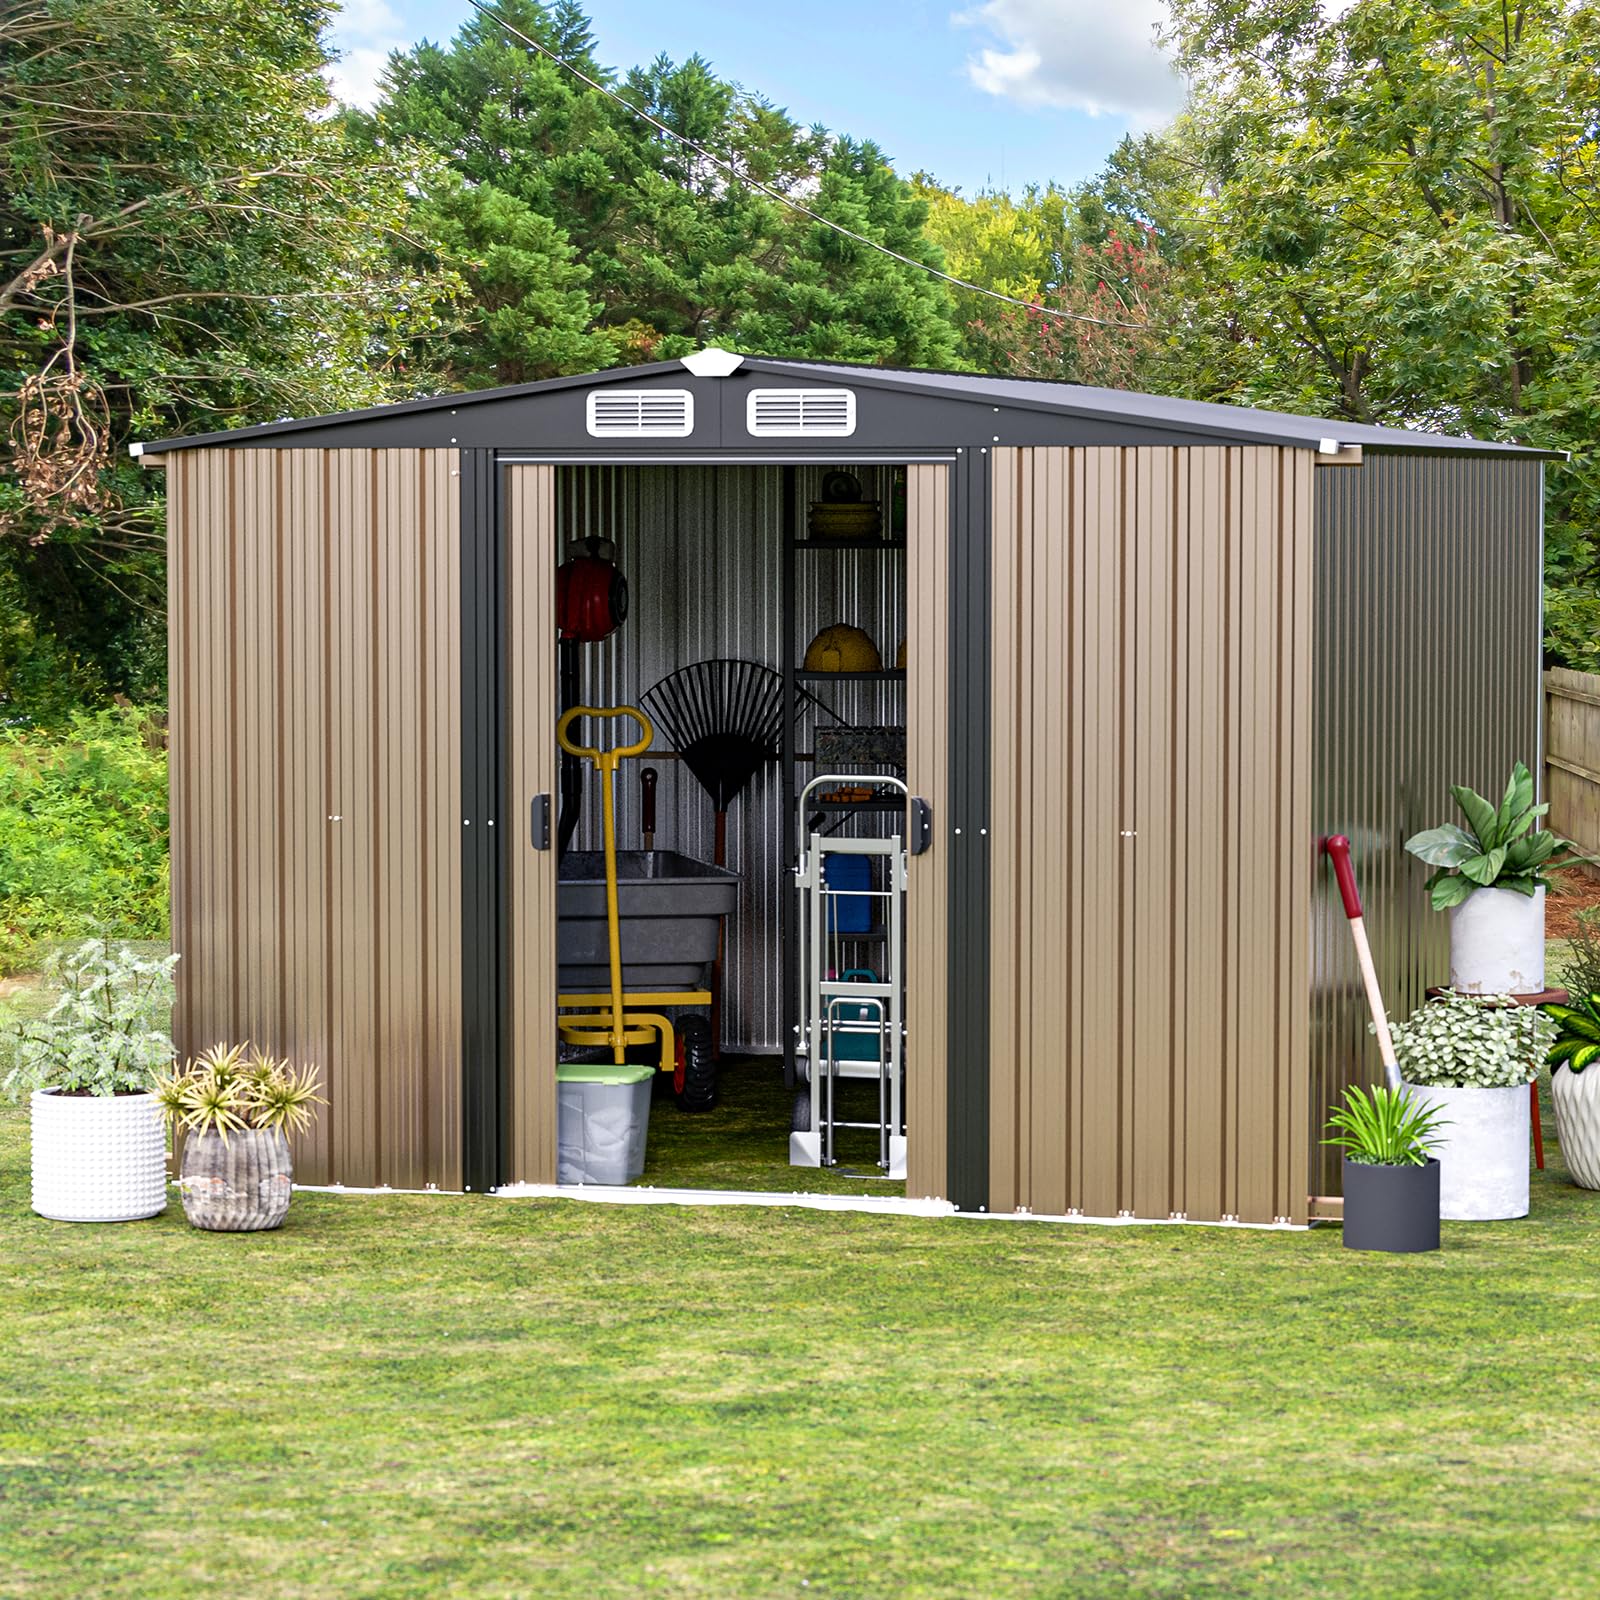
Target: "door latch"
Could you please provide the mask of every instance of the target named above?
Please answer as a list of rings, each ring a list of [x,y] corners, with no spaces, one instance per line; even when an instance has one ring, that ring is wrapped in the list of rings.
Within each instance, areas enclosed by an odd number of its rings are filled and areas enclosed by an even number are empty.
[[[932,840],[933,814],[931,804],[921,797],[913,796],[909,802],[909,835],[908,848],[910,856],[916,856],[926,852],[930,848]]]
[[[541,792],[532,798],[530,813],[530,828],[532,849],[548,852],[551,847],[551,794]]]

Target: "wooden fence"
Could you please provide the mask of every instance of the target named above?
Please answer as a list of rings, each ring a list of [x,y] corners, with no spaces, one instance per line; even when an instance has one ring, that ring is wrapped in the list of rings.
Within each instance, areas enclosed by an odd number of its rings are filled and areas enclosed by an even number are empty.
[[[1600,675],[1557,668],[1544,674],[1546,795],[1551,807],[1548,824],[1555,832],[1573,840],[1585,855],[1600,860]],[[1590,866],[1583,869],[1591,876],[1600,877],[1600,867]]]

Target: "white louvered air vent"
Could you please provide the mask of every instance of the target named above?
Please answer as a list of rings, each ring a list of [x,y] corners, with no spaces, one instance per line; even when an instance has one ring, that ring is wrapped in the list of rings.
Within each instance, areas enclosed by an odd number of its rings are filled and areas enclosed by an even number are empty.
[[[826,436],[841,437],[852,435],[855,430],[856,397],[852,391],[841,389],[806,390],[790,389],[754,389],[748,394],[747,427],[751,436],[770,437]]]
[[[604,388],[591,391],[587,399],[587,431],[591,436],[612,438],[685,437],[693,433],[693,397],[690,391],[671,389],[622,389]]]

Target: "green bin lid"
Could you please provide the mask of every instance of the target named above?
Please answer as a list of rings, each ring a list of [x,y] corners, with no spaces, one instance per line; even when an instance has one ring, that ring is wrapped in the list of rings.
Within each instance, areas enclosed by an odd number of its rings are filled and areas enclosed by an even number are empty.
[[[558,1082],[599,1084],[613,1086],[638,1084],[654,1077],[656,1069],[647,1065],[601,1063],[558,1063],[557,1076]]]

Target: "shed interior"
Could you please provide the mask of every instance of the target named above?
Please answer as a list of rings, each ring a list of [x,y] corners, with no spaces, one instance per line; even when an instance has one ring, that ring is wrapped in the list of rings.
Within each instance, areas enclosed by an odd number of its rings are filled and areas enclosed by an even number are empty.
[[[905,777],[907,709],[906,467],[890,461],[779,465],[564,465],[554,474],[560,663],[552,723],[571,707],[643,709],[654,727],[649,751],[620,761],[613,786],[620,934],[628,1012],[663,1014],[674,1027],[667,1072],[659,1036],[626,1045],[628,1064],[657,1067],[643,1169],[629,1180],[661,1187],[828,1187],[832,1178],[902,1193],[902,1168],[890,1177],[889,1137],[905,1137],[901,1085],[879,1081],[903,1070],[882,1047],[894,1008],[865,1001],[849,1013],[882,1021],[882,1032],[836,1051],[883,1056],[883,1073],[837,1079],[831,1173],[791,1171],[791,1131],[812,1132],[806,1046],[795,1050],[809,962],[824,958],[828,974],[861,973],[864,985],[904,984],[904,935],[887,902],[896,885],[892,843],[906,834],[905,795],[874,780]],[[562,1015],[560,1181],[616,1181],[604,1157],[571,1148],[585,1121],[568,1102],[583,1095],[603,1108],[612,1090],[572,1086],[576,1066],[611,1063],[618,1049],[569,1024],[580,1013],[611,1023],[604,895],[605,798],[594,762],[565,755],[552,823],[560,856],[557,941]],[[851,858],[867,894],[844,901],[813,954],[801,936],[795,871],[801,826],[831,839],[886,839],[891,853]],[[571,741],[608,750],[639,738],[635,722],[583,718],[570,729]],[[596,640],[596,590],[609,590],[608,562],[626,579],[626,615]],[[678,988],[710,994],[711,1006],[672,1003]],[[801,795],[815,777],[842,778],[815,788],[802,812]],[[830,875],[846,872],[842,851],[827,853]],[[565,1005],[576,994],[595,996],[592,1006]]]

